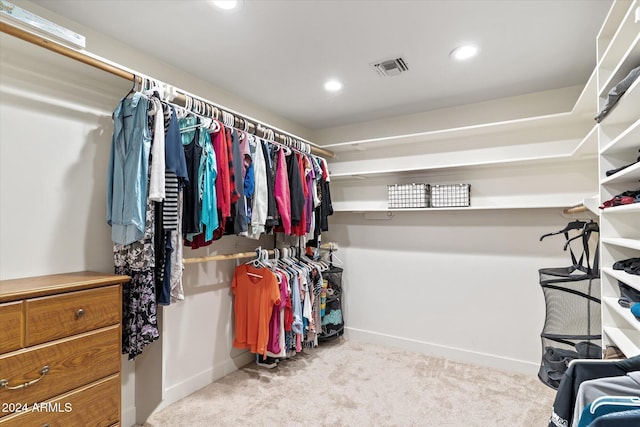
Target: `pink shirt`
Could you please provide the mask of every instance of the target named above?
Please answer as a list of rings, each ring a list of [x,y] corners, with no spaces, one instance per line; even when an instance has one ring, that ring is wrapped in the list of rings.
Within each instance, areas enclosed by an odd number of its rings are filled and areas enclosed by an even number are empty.
[[[224,227],[224,218],[227,218],[231,216],[230,210],[231,206],[230,197],[230,180],[229,163],[226,144],[224,128],[222,124],[220,124],[220,131],[213,134],[211,134],[213,147],[216,157],[216,164],[218,173],[216,183],[217,207],[221,210],[223,218],[220,225]]]
[[[281,313],[285,308],[288,297],[288,281],[285,275],[276,273],[276,274],[280,280],[279,286],[280,292],[280,303],[274,305],[274,307],[270,321],[269,328],[269,338],[266,350],[274,354],[278,354],[282,352],[281,343],[281,332],[284,331],[284,326],[281,322]]]
[[[291,206],[289,184],[285,156],[281,148],[278,152],[278,157],[276,167],[276,172],[274,193],[278,210],[280,214],[285,234],[290,235],[291,233]]]

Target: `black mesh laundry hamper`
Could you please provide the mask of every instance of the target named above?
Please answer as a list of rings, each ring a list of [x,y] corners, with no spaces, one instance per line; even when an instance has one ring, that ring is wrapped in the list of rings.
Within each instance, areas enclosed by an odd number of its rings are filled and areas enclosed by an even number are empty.
[[[321,332],[318,336],[318,341],[327,341],[343,335],[344,331],[344,320],[342,308],[342,293],[343,289],[342,282],[342,277],[343,269],[332,265],[328,270],[322,273],[323,279],[327,281],[326,298],[326,303],[324,313],[321,317],[322,328]]]
[[[588,240],[591,233],[584,237],[583,247],[585,251],[578,262],[572,252],[573,266],[565,268],[543,268],[539,270],[539,277],[546,304],[546,314],[543,330],[541,334],[542,346],[542,360],[538,375],[542,382],[552,388],[557,389],[563,374],[566,370],[570,361],[577,358],[584,359],[598,359],[602,358],[601,337],[601,295],[600,278],[597,261],[598,251],[596,250],[592,267],[589,261]],[[587,267],[582,266],[582,259],[587,259]]]

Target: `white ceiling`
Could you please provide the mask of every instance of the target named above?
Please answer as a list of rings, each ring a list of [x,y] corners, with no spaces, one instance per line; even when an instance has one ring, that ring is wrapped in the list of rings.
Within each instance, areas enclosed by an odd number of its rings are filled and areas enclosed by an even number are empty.
[[[212,6],[209,1],[133,0],[34,0],[41,6],[122,41],[310,129],[324,128],[581,84],[587,81],[595,65],[595,38],[611,4],[611,0],[376,0],[245,0],[241,10],[226,13]],[[410,71],[395,77],[379,77],[369,63],[401,56],[408,62]],[[455,63],[447,56],[455,46],[472,41],[480,46],[480,54],[466,63]],[[327,94],[322,85],[330,76],[342,80],[345,86],[339,94]]]

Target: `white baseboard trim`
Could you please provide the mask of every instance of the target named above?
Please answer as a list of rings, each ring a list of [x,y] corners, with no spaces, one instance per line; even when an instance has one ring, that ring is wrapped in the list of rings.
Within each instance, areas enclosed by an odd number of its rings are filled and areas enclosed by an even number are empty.
[[[505,357],[501,356],[452,347],[421,341],[364,330],[350,327],[345,327],[345,336],[347,339],[409,350],[428,355],[484,366],[527,375],[537,375],[540,365],[535,363]]]
[[[155,411],[159,411],[215,381],[235,371],[253,361],[255,357],[251,352],[245,352],[232,359],[228,359],[223,362],[190,377],[174,385],[167,387],[163,392],[164,399],[158,406]]]

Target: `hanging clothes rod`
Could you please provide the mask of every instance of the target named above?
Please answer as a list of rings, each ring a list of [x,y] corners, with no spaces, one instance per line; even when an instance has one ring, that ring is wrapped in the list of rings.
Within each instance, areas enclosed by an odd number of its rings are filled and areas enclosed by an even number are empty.
[[[74,60],[104,71],[137,84],[142,82],[143,77],[97,58],[37,35],[11,25],[5,22],[0,22],[0,31]],[[213,107],[232,115],[234,122],[234,127],[245,129],[250,133],[257,134],[258,130],[263,132],[262,138],[264,138],[267,131],[272,131],[276,141],[297,148],[296,143],[305,143],[309,145],[311,153],[319,156],[331,158],[336,157],[333,152],[320,147],[308,141],[258,121],[229,110],[223,107],[180,90],[176,89],[176,97],[171,101],[185,107],[189,98],[198,100]]]
[[[249,258],[256,257],[256,250],[251,252],[247,252],[231,254],[219,255],[201,257],[189,258],[182,259],[184,264],[191,264],[208,262],[215,261],[233,260],[238,259]],[[267,250],[269,255],[273,255],[274,251],[272,250]]]
[[[208,256],[200,257],[188,258],[184,258],[183,261],[184,264],[191,264],[208,262],[215,261],[222,261],[229,260],[242,259],[256,257],[256,250],[251,252],[245,252],[232,254],[228,254]],[[337,245],[333,243],[326,243],[321,245],[321,249],[329,249],[333,251],[337,251]],[[275,250],[271,249],[266,251],[269,255],[273,255]]]
[[[580,205],[574,207],[563,209],[563,213],[567,215],[580,213],[587,212],[590,210],[584,205]]]

